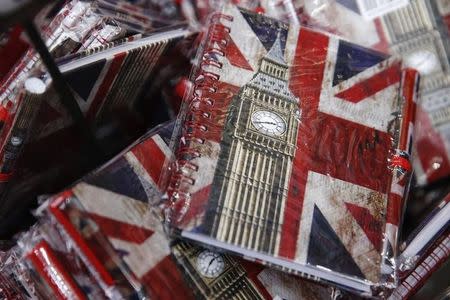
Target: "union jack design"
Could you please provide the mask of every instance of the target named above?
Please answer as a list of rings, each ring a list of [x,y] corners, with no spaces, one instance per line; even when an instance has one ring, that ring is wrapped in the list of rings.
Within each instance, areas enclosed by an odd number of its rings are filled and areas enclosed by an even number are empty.
[[[170,257],[170,249],[168,241],[164,233],[161,221],[157,216],[148,213],[148,199],[155,199],[153,190],[157,190],[158,177],[166,157],[169,153],[168,147],[162,137],[164,133],[171,132],[169,128],[162,128],[157,135],[153,132],[143,141],[71,189],[54,198],[50,206],[50,213],[78,246],[88,265],[93,266],[104,286],[109,287],[116,285],[118,279],[113,277],[118,272],[113,272],[102,262],[107,261],[105,257],[115,260],[114,256],[106,251],[106,255],[99,256],[99,252],[104,254],[109,243],[131,271],[134,278],[138,280],[130,287],[144,285],[152,296],[162,299],[170,299],[179,294],[188,295],[191,293],[185,286],[175,264]],[[81,220],[91,219],[96,224],[108,241],[101,241],[104,246],[100,245],[95,241],[82,236],[80,231],[71,222],[69,211],[64,209],[64,202],[74,196],[81,205],[81,209],[87,212]],[[114,264],[124,271],[120,266],[121,261]],[[164,288],[167,284],[171,289]],[[128,280],[131,278],[125,274]]]
[[[418,74],[413,70],[402,71],[402,61],[330,36],[293,25],[289,27],[271,19],[228,6],[222,12],[220,23],[212,22],[204,47],[204,60],[194,80],[197,84],[185,107],[186,117],[182,123],[177,155],[179,170],[173,174],[169,189],[172,201],[171,216],[173,225],[181,229],[183,237],[220,247],[254,258],[364,291],[369,292],[367,285],[357,278],[379,284],[394,268],[386,265],[396,246],[397,232],[403,197],[409,176],[409,158]],[[240,118],[251,113],[239,110],[235,97],[243,97],[247,86],[254,87],[263,70],[258,71],[260,61],[275,62],[276,66],[290,65],[289,91],[298,99],[301,115],[291,173],[285,200],[268,209],[271,219],[260,219],[258,210],[250,200],[259,188],[247,188],[259,180],[239,167],[254,164],[254,174],[258,172],[256,153],[243,150],[240,162],[229,161],[238,169],[231,170],[229,180],[234,182],[227,194],[239,189],[241,196],[237,202],[227,196],[228,208],[209,203],[219,188],[213,185],[214,174],[221,168],[226,168],[226,162],[217,163],[233,144],[224,137],[230,132],[238,136],[241,127],[246,140],[251,139],[250,133],[258,134],[251,121],[232,127],[227,115],[230,110]],[[261,239],[265,234],[258,232],[273,225],[278,220],[280,228],[269,233],[275,249],[258,251],[258,243],[248,241]],[[306,264],[328,268],[338,273],[352,276],[352,280],[303,267]],[[222,218],[219,227],[217,235],[209,229],[217,218]],[[214,105],[211,116],[203,115],[211,101]],[[255,143],[264,143],[265,136],[261,135]],[[272,147],[278,140],[271,138],[268,147]],[[278,70],[272,78],[284,78]],[[252,149],[257,146],[250,144],[241,149]],[[239,176],[249,176],[239,182]]]
[[[184,280],[187,272],[191,272],[181,266],[177,267],[179,263],[173,255],[171,244],[165,233],[159,216],[149,209],[148,202],[158,198],[160,178],[164,162],[171,154],[168,145],[173,126],[170,124],[148,134],[128,150],[72,188],[52,198],[49,209],[58,224],[73,242],[86,263],[91,266],[106,290],[118,283],[117,272],[107,268],[115,258],[106,249],[111,245],[127,267],[121,270],[129,269],[151,296],[157,299],[172,299],[181,295],[188,299],[194,299],[194,294],[202,298],[211,299],[193,282],[191,286]],[[244,281],[255,289],[257,298],[250,298],[241,292],[246,288],[233,289],[233,285],[221,287],[221,291],[215,290],[215,294],[232,295],[240,293],[240,299],[322,299],[331,294],[333,289],[302,280],[294,276],[234,257],[227,256],[227,261],[233,261],[244,273],[236,281]],[[85,232],[93,232],[86,227],[82,231],[79,223],[87,224],[92,221],[91,229],[98,225],[101,235],[107,238],[99,245],[100,237],[96,240],[91,237],[81,235]],[[186,243],[174,242],[175,247],[181,244],[194,251],[201,251],[201,248]],[[194,269],[194,276],[200,278],[198,271]]]
[[[357,7],[353,5],[348,5],[342,1],[333,1],[318,12],[316,6],[307,3],[299,10],[298,17],[304,25],[315,28],[319,28],[325,31],[339,36],[355,43],[367,46],[382,52],[387,52],[389,48],[389,35],[383,25],[383,17],[368,20],[358,13]]]
[[[439,0],[430,2],[425,0],[414,0],[404,7],[388,13],[372,21],[365,20],[355,12],[355,6],[347,5],[349,1],[334,1],[317,13],[314,5],[305,5],[300,17],[307,25],[311,25],[339,35],[352,41],[373,47],[381,51],[398,54],[406,58],[405,62],[411,67],[416,67],[421,73],[421,102],[417,107],[417,114],[414,162],[416,184],[424,185],[440,181],[444,182],[450,174],[449,103],[447,97],[450,80],[448,73],[448,44],[450,23],[450,7],[447,1]],[[415,19],[414,23],[408,22]]]
[[[88,119],[95,120],[116,111],[133,108],[142,90],[142,86],[149,78],[155,66],[169,49],[178,41],[188,35],[188,31],[183,29],[177,29],[143,38],[138,35],[130,37],[69,56],[60,61],[60,69],[73,90],[79,106]],[[58,95],[51,91],[42,107],[43,115],[38,121],[39,131],[39,138],[46,136],[56,131],[71,125],[71,120],[64,108],[60,104]]]

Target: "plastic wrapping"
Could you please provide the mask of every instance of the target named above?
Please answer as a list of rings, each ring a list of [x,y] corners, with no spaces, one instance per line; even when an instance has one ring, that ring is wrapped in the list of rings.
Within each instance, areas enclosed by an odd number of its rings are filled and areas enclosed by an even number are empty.
[[[384,30],[380,19],[372,20],[367,20],[362,16],[344,4],[338,1],[330,0],[332,1],[306,1],[296,9],[297,15],[301,24],[326,31],[337,35],[352,42],[376,49],[383,52],[387,51],[388,44]]]
[[[142,293],[142,288],[124,265],[118,254],[101,233],[97,224],[91,220],[87,216],[77,198],[72,195],[70,191],[66,191],[60,195],[53,198],[48,207],[48,213],[53,221],[64,234],[67,243],[71,243],[89,271],[95,278],[101,288],[109,299],[118,299],[137,296],[144,297]]]
[[[383,21],[390,30],[390,50],[395,53],[401,53],[404,57],[405,63],[421,72],[421,83],[420,88],[421,100],[418,104],[417,111],[415,150],[413,161],[417,183],[422,185],[442,180],[450,175],[449,159],[450,155],[449,138],[449,112],[450,102],[445,95],[450,85],[449,60],[449,38],[448,29],[445,23],[446,15],[450,11],[445,9],[445,1],[422,1],[414,0],[410,5],[387,16]],[[406,22],[405,17],[418,20],[414,25],[405,26]],[[392,29],[400,28],[396,31]]]
[[[262,13],[275,19],[296,24],[298,24],[299,20],[295,6],[296,3],[290,0],[244,0],[228,1],[206,0],[196,0],[192,2],[195,4],[197,18],[201,24],[207,24],[209,15],[222,7],[224,3],[232,3],[255,13]]]
[[[104,23],[103,21],[98,27],[94,28],[90,35],[83,41],[82,48],[85,49],[93,49],[99,47],[108,43],[119,39],[125,36],[127,32],[124,28],[120,27],[114,20],[110,19],[106,19]]]
[[[29,274],[21,279],[24,286],[31,287],[33,295],[38,298],[48,298],[56,294],[59,299],[106,299],[105,295],[74,249],[61,233],[51,223],[43,221],[33,227],[26,233],[21,236],[18,242],[20,248],[21,258],[19,262],[22,266],[16,273]]]
[[[23,278],[23,272],[21,275],[17,268],[19,257],[18,259],[17,247],[15,247],[6,252],[0,252],[0,295],[1,299],[22,300],[30,299],[33,294],[30,291],[30,290],[21,283],[21,279],[25,281]]]
[[[3,127],[2,138],[6,141],[0,153],[0,172],[1,176],[0,185],[0,193],[4,193],[9,179],[14,169],[18,157],[21,153],[24,145],[30,138],[32,131],[32,125],[36,118],[42,102],[44,98],[45,86],[43,81],[35,77],[31,77],[26,80],[24,84],[24,92],[21,101],[22,105],[17,110],[14,115],[14,122],[7,125],[11,126],[11,128],[7,128]]]
[[[365,0],[307,1],[232,1],[242,8],[214,0],[137,0],[99,0],[95,1],[68,1],[44,35],[85,116],[105,133],[104,125],[123,112],[149,119],[163,111],[174,116],[185,93],[178,122],[152,130],[105,165],[89,174],[67,189],[49,198],[37,211],[38,223],[19,239],[19,246],[7,253],[0,252],[0,298],[25,299],[170,299],[182,297],[188,299],[357,299],[361,297],[407,299],[417,291],[437,268],[450,258],[448,195],[402,245],[397,245],[403,210],[413,163],[419,185],[443,181],[448,176],[447,109],[448,69],[447,52],[450,9],[441,1],[410,0],[411,4],[374,20],[366,20],[356,8]],[[54,135],[64,151],[49,160],[56,165],[70,157],[70,164],[49,170],[52,184],[64,176],[56,170],[78,168],[75,153],[81,144],[73,134],[70,117],[60,103],[51,82],[33,51],[29,51],[4,84],[0,154],[0,197],[5,190],[26,142],[32,141],[27,158],[46,167],[43,152]],[[185,60],[195,33],[182,27],[166,29],[150,36],[142,34],[167,25],[188,22],[197,30],[211,12],[216,11],[205,30],[190,81],[179,70],[189,65]],[[20,179],[13,192],[29,188],[35,183]],[[151,104],[152,115],[142,108],[158,97],[159,105]],[[372,46],[381,53],[357,45]],[[416,159],[411,162],[413,144]],[[56,189],[43,186],[40,191],[61,189]],[[322,33],[322,29],[342,37]],[[415,103],[419,93],[424,100]]]
[[[150,29],[130,29],[123,25],[123,21],[110,16],[97,9],[101,1],[69,1],[44,30],[43,35],[49,49],[55,58],[59,58],[61,69],[75,93],[78,104],[89,120],[99,122],[107,118],[111,119],[120,113],[125,114],[139,110],[136,105],[143,93],[142,88],[154,73],[154,68],[159,65],[162,59],[178,42],[191,34],[183,27],[166,29],[145,38],[139,32],[149,32]],[[52,87],[50,77],[43,68],[34,50],[28,50],[15,67],[2,82],[0,100],[2,104],[0,108],[0,182],[0,194],[4,195],[7,187],[14,173],[14,165],[25,143],[38,140],[67,128],[73,124],[73,120],[61,103],[59,97]],[[25,83],[29,77],[37,77],[45,83],[45,93],[40,101],[42,108],[34,101],[35,105],[30,105],[29,96]],[[156,16],[148,11],[142,11],[139,17],[139,22],[148,22]],[[122,10],[121,3],[113,2],[108,6],[110,12]],[[181,23],[174,19],[166,19],[165,24],[158,24],[158,28]],[[19,130],[20,137],[19,143],[16,134]],[[21,111],[30,112],[24,115]],[[132,20],[126,24],[133,24]]]
[[[160,6],[150,9],[141,8],[137,6],[129,5],[125,1],[107,0],[98,0],[96,4],[97,10],[103,15],[112,17],[126,27],[133,30],[149,32],[157,29],[163,27],[183,24],[186,22],[180,10],[174,1],[168,0],[160,1]]]
[[[417,95],[418,73],[411,69],[403,70],[400,60],[309,29],[292,26],[226,4],[224,9],[212,17],[193,77],[194,87],[185,99],[185,106],[179,117],[179,130],[175,133],[176,159],[171,165],[168,193],[170,202],[166,218],[181,237],[220,248],[300,274],[340,285],[367,295],[374,293],[377,286],[394,286],[394,264],[398,227],[411,167],[409,161],[415,102]]]
[[[1,155],[0,162],[0,193],[3,195],[13,173],[17,158],[25,144],[35,130],[35,121],[41,105],[46,99],[42,95],[46,90],[39,78],[30,79],[33,75],[32,69],[39,65],[39,59],[34,50],[29,49],[22,57],[8,75],[3,78],[0,88],[1,93],[0,100],[0,122],[1,126],[0,133],[0,151]],[[83,40],[94,27],[101,22],[101,16],[92,13],[89,2],[72,1],[62,8],[42,34],[51,53],[56,57],[71,53],[79,49]],[[30,80],[33,84],[27,86]]]

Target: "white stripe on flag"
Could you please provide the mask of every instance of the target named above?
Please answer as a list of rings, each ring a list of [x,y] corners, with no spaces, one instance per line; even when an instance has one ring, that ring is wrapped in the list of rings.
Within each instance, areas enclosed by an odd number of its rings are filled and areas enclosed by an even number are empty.
[[[152,230],[154,230],[154,228],[147,226],[144,220],[146,212],[148,209],[148,204],[101,188],[84,183],[78,183],[73,189],[75,195],[81,202],[88,212],[92,213],[121,222],[133,225]]]
[[[119,250],[123,250],[128,254],[123,257],[126,263],[137,277],[140,278],[146,274],[167,256],[170,255],[170,251],[169,242],[166,237],[162,232],[155,232],[151,237],[139,245],[125,241],[113,238],[109,238],[115,249]]]

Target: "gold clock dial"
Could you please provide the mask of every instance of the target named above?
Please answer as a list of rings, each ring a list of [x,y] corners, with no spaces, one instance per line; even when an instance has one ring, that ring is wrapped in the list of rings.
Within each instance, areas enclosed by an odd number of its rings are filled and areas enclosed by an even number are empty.
[[[279,136],[283,134],[286,130],[286,122],[277,114],[270,111],[260,110],[253,113],[251,117],[251,121],[254,127],[259,131],[267,135],[275,136]]]
[[[214,278],[219,276],[223,272],[225,265],[225,263],[222,255],[208,250],[204,250],[199,254],[197,258],[196,265],[197,269],[202,276],[209,278]]]

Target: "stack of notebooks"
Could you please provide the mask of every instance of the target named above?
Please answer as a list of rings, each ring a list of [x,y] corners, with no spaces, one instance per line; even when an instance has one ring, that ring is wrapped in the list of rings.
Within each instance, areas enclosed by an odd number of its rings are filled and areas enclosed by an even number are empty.
[[[19,239],[19,249],[14,249],[12,253],[20,253],[7,273],[4,267],[1,274],[12,274],[8,281],[2,281],[2,284],[15,284],[17,290],[27,290],[30,296],[46,299],[57,294],[63,299],[95,299],[138,298],[173,299],[182,295],[187,299],[329,299],[335,296],[356,297],[334,287],[317,283],[247,260],[235,255],[168,236],[164,226],[161,209],[165,201],[161,201],[161,188],[158,184],[162,175],[164,159],[172,154],[168,145],[174,124],[169,123],[149,132],[133,145],[101,168],[88,175],[68,189],[47,199],[37,211],[39,223]],[[430,277],[431,271],[445,262],[450,253],[449,238],[440,233],[449,223],[447,197],[402,247],[403,251],[400,256],[402,284],[395,290],[392,299],[402,299],[423,285],[421,278]],[[11,278],[21,278],[19,283]],[[409,280],[412,275],[415,281]]]
[[[78,104],[88,121],[99,122],[119,112],[123,113],[137,110],[136,104],[142,97],[143,87],[154,74],[154,69],[177,43],[193,33],[184,25],[175,27],[176,20],[165,22],[165,28],[155,32],[156,28],[136,29],[130,28],[131,20],[125,25],[111,13],[122,10],[122,2],[112,3],[108,5],[110,14],[106,15],[98,8],[99,2],[69,1],[45,30],[44,35],[49,49],[58,62],[60,69],[73,91]],[[62,105],[59,97],[53,89],[51,77],[40,63],[39,58],[33,50],[29,50],[19,61],[1,83],[0,130],[0,197],[5,194],[14,171],[14,167],[25,144],[31,141],[39,141],[57,132],[62,136],[61,132],[74,124],[71,116]],[[151,23],[153,16],[144,14],[140,15],[139,21]],[[37,99],[30,100],[30,95]]]
[[[449,210],[450,195],[445,198],[403,244],[399,245],[399,229],[412,171],[410,159],[419,83],[419,72],[405,66],[401,58],[376,52],[324,33],[286,23],[227,4],[211,17],[191,73],[192,89],[186,93],[177,121],[153,129],[108,163],[61,192],[46,199],[36,211],[38,223],[20,237],[10,256],[14,263],[3,266],[4,282],[26,291],[29,297],[71,299],[259,299],[328,299],[366,297],[405,299],[418,290],[433,271],[450,257]],[[81,58],[91,69],[103,72],[106,64],[115,64],[117,56],[107,51],[134,46],[149,52],[161,51],[156,40],[146,48],[144,38]],[[85,113],[94,115],[101,114],[106,103],[121,102],[113,96],[99,97],[99,88],[86,91],[84,83],[76,94],[86,101]],[[66,76],[84,64],[69,60],[61,66]],[[32,81],[30,91],[39,83]],[[97,106],[97,97],[103,101]]]

